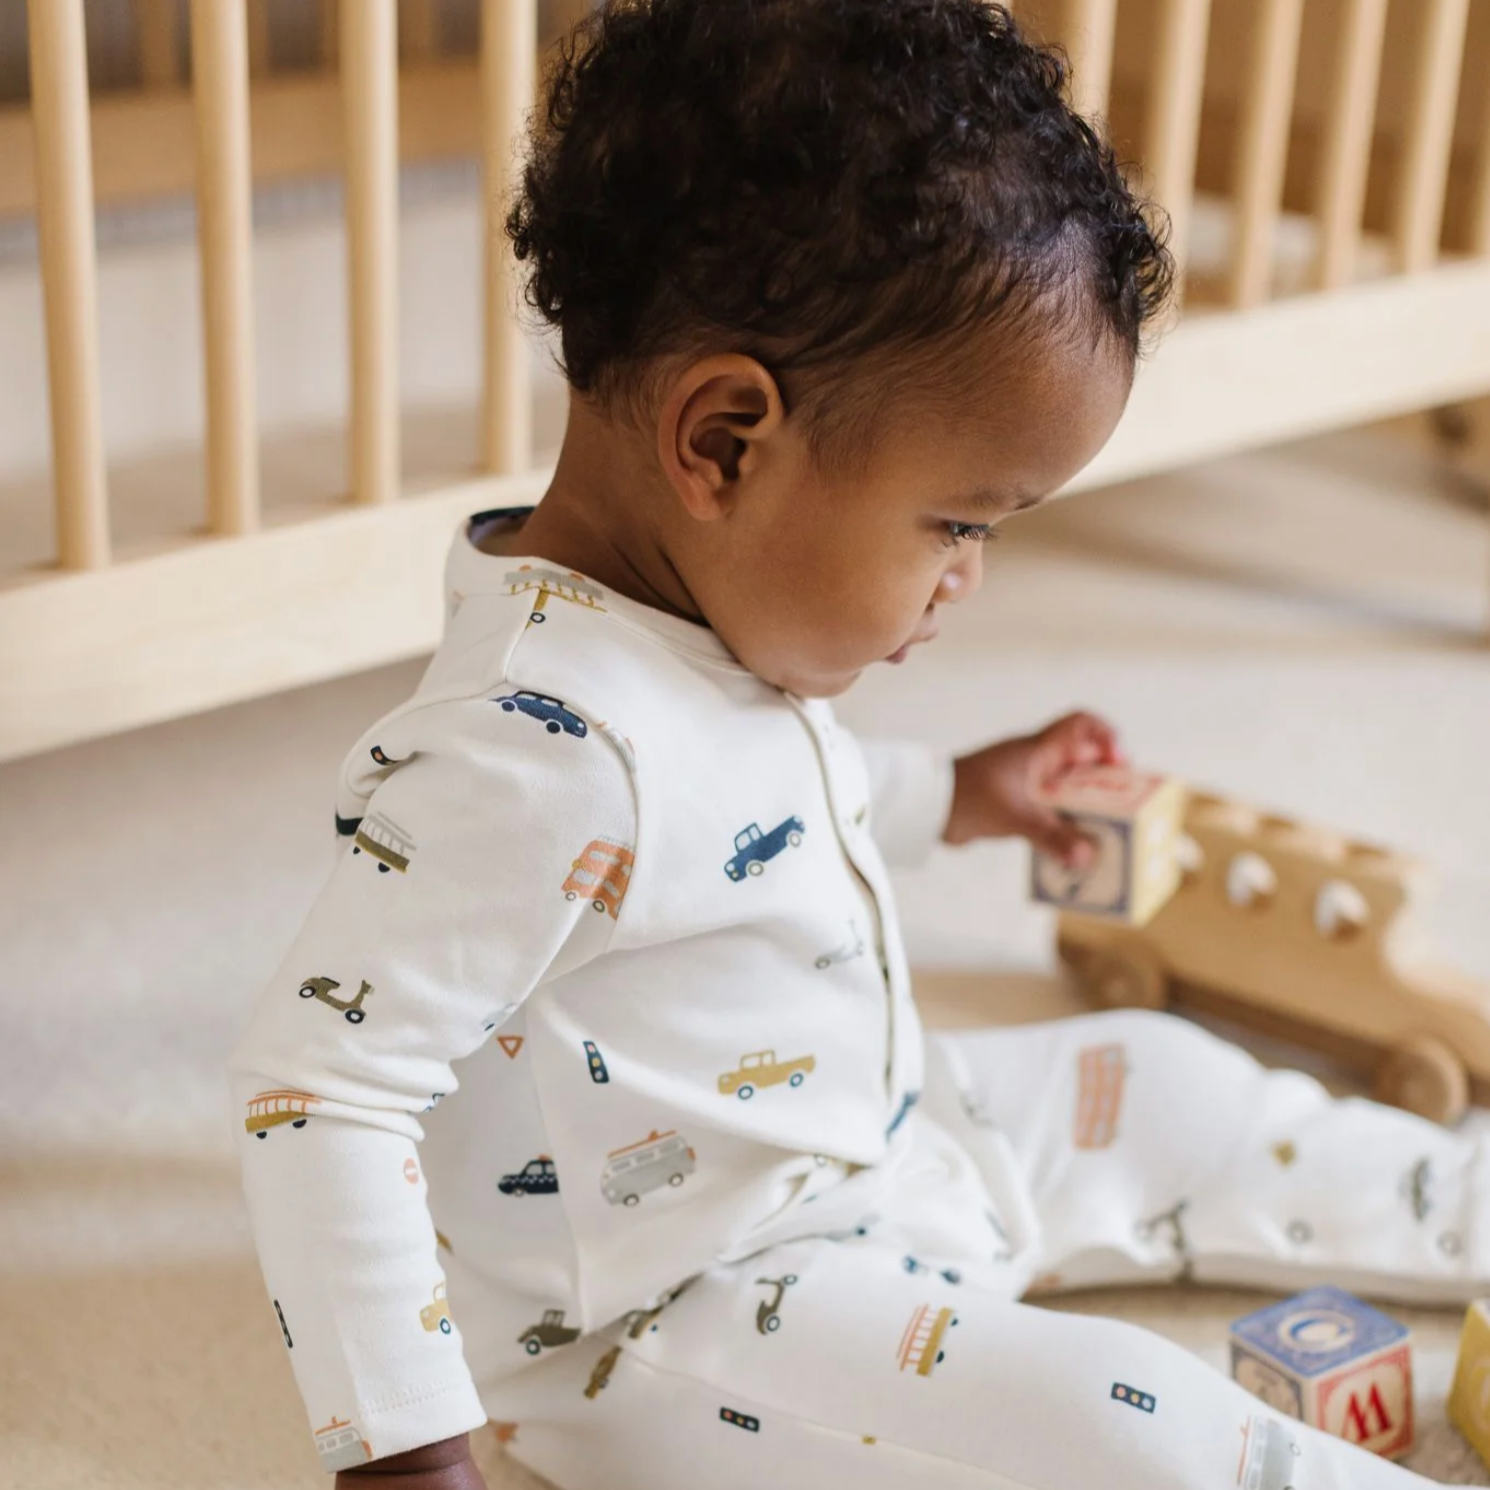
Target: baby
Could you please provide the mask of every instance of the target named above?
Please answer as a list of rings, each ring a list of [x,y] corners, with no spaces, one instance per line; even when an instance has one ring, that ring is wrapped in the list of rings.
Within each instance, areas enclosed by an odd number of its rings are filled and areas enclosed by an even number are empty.
[[[1123,412],[1141,339],[1169,290],[1170,261],[1101,140],[1066,104],[1064,65],[981,0],[610,0],[555,68],[509,229],[535,307],[558,328],[572,403],[562,453],[541,506],[475,514],[455,537],[447,568],[448,631],[416,692],[350,749],[337,788],[340,860],[233,1055],[235,1128],[263,1272],[322,1466],[353,1486],[479,1487],[467,1435],[490,1419],[511,1455],[567,1490],[1036,1486],[1036,1490],[1388,1487],[1427,1483],[1355,1446],[1297,1424],[1165,1340],[1130,1326],[1021,1304],[1027,1292],[1186,1277],[1289,1289],[1324,1280],[1417,1301],[1463,1301],[1490,1284],[1489,1196],[1477,1145],[1390,1109],[1340,1102],[1174,1018],[1131,1011],[931,1038],[919,1028],[886,865],[916,863],[937,843],[1017,834],[1076,864],[1090,848],[1035,803],[1035,788],[1074,765],[1122,760],[1112,729],[1086,714],[950,762],[919,746],[857,743],[829,707],[871,664],[901,662],[982,579],[982,540],[1068,481],[1101,449]],[[1398,1177],[1426,1160],[1435,1179],[1431,1218],[1402,1201]]]

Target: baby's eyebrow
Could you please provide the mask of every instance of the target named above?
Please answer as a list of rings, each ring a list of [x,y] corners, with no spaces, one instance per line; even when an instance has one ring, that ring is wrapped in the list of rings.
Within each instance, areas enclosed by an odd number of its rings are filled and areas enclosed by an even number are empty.
[[[1003,492],[985,487],[981,487],[963,493],[952,500],[977,508],[1003,507],[1012,505],[1011,510],[1020,511],[1036,506],[1042,498],[1037,494]]]

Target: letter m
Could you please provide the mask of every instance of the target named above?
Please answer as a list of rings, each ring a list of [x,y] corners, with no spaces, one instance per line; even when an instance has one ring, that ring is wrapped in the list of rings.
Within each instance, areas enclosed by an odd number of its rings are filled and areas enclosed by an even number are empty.
[[[1390,1431],[1393,1425],[1377,1384],[1373,1382],[1363,1406],[1359,1393],[1351,1392],[1345,1417],[1343,1437],[1361,1443]],[[1368,1415],[1375,1419],[1375,1427],[1368,1427]]]

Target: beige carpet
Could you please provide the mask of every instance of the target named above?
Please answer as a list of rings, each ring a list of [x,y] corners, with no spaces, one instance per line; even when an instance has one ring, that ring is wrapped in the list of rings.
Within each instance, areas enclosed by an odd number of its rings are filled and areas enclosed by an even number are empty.
[[[219,1068],[249,1001],[274,966],[328,867],[331,773],[348,739],[408,689],[419,668],[406,665],[0,768],[0,1416],[0,1488],[23,1490],[285,1490],[323,1485],[246,1237]],[[962,745],[1028,725],[1080,702],[1114,714],[1139,758],[1251,798],[1411,848],[1437,864],[1445,884],[1425,919],[1441,950],[1490,981],[1485,740],[1490,737],[1490,652],[1484,647],[1490,544],[1485,517],[1458,503],[1420,454],[1375,440],[1338,438],[1082,498],[1022,521],[993,553],[986,591],[957,615],[938,645],[898,672],[881,668],[843,706],[850,724]],[[1050,920],[1022,899],[1022,855],[999,846],[949,852],[899,883],[913,958],[922,969],[984,969],[979,976],[926,972],[922,994],[934,1023],[1051,1017],[1072,1006],[1048,972]],[[1442,1418],[1459,1319],[1453,1311],[1395,1311],[1418,1330],[1419,1470],[1450,1483],[1490,1484],[1490,1476]],[[1260,1296],[1159,1288],[1086,1297],[1060,1305],[1140,1320],[1222,1365],[1226,1324]],[[482,1435],[493,1487],[524,1483]]]

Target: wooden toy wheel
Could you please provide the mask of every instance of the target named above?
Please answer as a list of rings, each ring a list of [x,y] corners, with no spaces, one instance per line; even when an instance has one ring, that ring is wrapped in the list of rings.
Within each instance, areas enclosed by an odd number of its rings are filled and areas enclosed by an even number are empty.
[[[1468,1078],[1463,1062],[1445,1043],[1431,1036],[1419,1035],[1407,1040],[1389,1052],[1376,1072],[1374,1094],[1378,1100],[1446,1125],[1454,1124],[1463,1116],[1468,1104]]]
[[[1082,990],[1095,1007],[1103,1009],[1131,1008],[1161,1010],[1168,1004],[1167,976],[1164,967],[1154,955],[1139,947],[1105,950],[1082,948],[1062,939],[1058,946],[1059,955],[1073,971]]]

